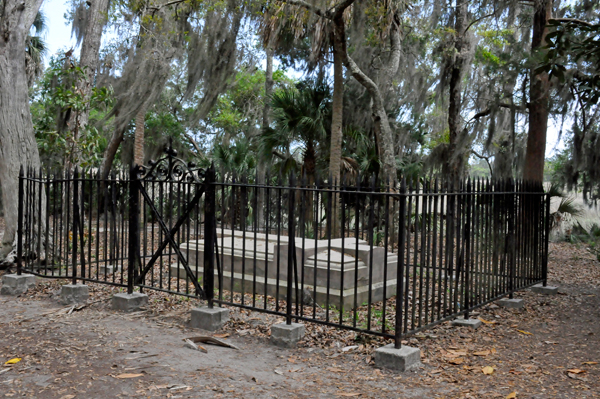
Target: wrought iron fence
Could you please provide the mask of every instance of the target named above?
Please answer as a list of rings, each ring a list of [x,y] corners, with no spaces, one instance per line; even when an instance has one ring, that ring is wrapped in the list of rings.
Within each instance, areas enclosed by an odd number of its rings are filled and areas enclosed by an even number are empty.
[[[24,270],[41,276],[111,284],[121,287],[158,290],[205,299],[211,304],[236,306],[283,316],[289,321],[309,321],[396,339],[397,346],[401,338],[472,310],[493,300],[546,280],[550,204],[540,185],[519,181],[467,180],[457,183],[434,180],[401,183],[397,188],[356,177],[337,184],[307,177],[266,178],[266,184],[257,184],[257,178],[198,169],[178,159],[173,151],[157,163],[103,180],[87,174],[50,175],[29,171],[20,177],[18,253],[19,272]]]

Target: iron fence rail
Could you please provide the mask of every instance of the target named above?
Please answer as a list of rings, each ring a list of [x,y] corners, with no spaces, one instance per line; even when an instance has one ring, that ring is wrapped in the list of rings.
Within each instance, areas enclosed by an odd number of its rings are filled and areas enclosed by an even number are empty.
[[[307,321],[395,339],[397,345],[406,336],[462,314],[467,317],[472,310],[498,298],[546,280],[549,224],[549,202],[540,185],[521,181],[467,180],[455,183],[438,180],[407,181],[393,188],[357,177],[343,179],[341,185],[310,178],[267,179],[267,184],[257,184],[230,174],[198,169],[192,175],[171,154],[164,169],[156,165],[103,179],[84,173],[45,175],[38,171],[22,171],[19,183],[18,270],[46,277],[97,282],[121,287],[158,290],[208,300],[209,304],[228,305],[279,315],[289,321]]]

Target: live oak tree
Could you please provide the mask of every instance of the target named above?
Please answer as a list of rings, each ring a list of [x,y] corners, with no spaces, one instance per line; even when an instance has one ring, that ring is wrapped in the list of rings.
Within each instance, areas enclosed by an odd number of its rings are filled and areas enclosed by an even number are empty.
[[[550,81],[547,71],[538,72],[532,67],[530,86],[529,125],[523,179],[542,183],[543,178],[549,109],[550,89]],[[552,16],[553,0],[534,0],[533,32],[531,46],[532,55],[536,56],[543,54],[548,32],[548,23]]]
[[[0,250],[0,260],[13,260],[5,258],[13,249],[17,224],[17,207],[18,179],[20,166],[38,169],[40,165],[40,158],[34,134],[30,110],[25,55],[26,40],[43,0],[1,0],[0,5],[0,179],[6,226]]]

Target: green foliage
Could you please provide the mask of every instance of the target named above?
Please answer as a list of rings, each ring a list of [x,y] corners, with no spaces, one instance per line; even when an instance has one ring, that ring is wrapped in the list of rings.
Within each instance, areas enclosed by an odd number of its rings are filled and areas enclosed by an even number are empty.
[[[41,80],[38,84],[34,93],[34,100],[31,106],[36,139],[43,163],[48,168],[61,168],[68,161],[86,168],[99,166],[103,151],[106,146],[106,139],[95,126],[91,123],[76,132],[77,139],[73,140],[74,134],[73,127],[66,125],[73,113],[77,122],[78,115],[89,107],[92,109],[90,120],[101,119],[112,104],[113,98],[111,89],[104,87],[93,87],[90,103],[85,101],[82,94],[75,86],[75,82],[79,79],[85,79],[85,73],[81,68],[75,65],[61,65],[65,58],[54,57]]]
[[[537,72],[547,71],[553,77],[564,83],[568,81],[572,84],[585,106],[597,104],[600,98],[600,23],[590,24],[583,21],[573,20],[564,21],[558,20],[550,20],[549,25],[554,29],[546,37],[548,44],[545,58],[542,64],[537,68]],[[567,74],[568,69],[575,69],[579,73]]]
[[[590,251],[595,255],[597,260],[600,261],[600,226],[596,222],[587,229],[586,229],[579,223],[574,227],[570,238],[572,242],[579,243],[583,243],[588,245]]]

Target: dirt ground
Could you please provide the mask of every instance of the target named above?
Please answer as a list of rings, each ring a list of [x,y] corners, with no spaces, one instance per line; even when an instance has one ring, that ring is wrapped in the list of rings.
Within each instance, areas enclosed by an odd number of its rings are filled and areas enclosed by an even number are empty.
[[[526,291],[516,294],[526,302],[525,310],[506,310],[490,304],[475,315],[485,321],[482,327],[474,331],[445,323],[410,338],[407,344],[421,348],[423,367],[411,372],[397,373],[377,368],[372,361],[373,349],[386,343],[381,339],[309,324],[306,336],[297,349],[287,350],[270,346],[268,339],[269,327],[281,318],[237,309],[231,309],[231,322],[215,334],[189,328],[189,309],[201,303],[197,301],[151,292],[149,306],[141,312],[122,314],[109,309],[109,298],[116,289],[91,283],[89,304],[81,308],[63,307],[57,301],[60,285],[66,281],[40,280],[36,288],[18,297],[0,296],[0,397],[53,398],[161,397],[178,398],[228,397],[261,398],[293,397],[308,398],[354,397],[375,398],[600,398],[600,303],[600,264],[584,245],[550,244],[550,284],[560,286],[559,296],[543,296]],[[237,346],[239,350],[205,344],[208,354],[185,348],[182,339],[199,335],[214,335]],[[3,364],[14,357],[23,359],[14,365]]]

